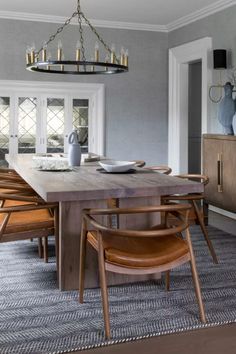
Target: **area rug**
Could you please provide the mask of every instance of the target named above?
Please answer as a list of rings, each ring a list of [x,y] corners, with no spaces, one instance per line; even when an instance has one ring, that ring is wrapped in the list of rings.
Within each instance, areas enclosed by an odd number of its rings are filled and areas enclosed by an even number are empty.
[[[100,293],[100,289],[88,289],[85,293],[85,303],[81,306],[77,300],[78,295],[76,291],[70,292],[60,292],[56,287],[55,259],[50,257],[50,263],[46,264],[37,256],[37,243],[26,241],[0,245],[0,353],[35,354],[72,352],[78,350],[88,349],[167,334],[226,324],[236,322],[236,237],[211,227],[207,229],[214,245],[219,261],[218,265],[213,264],[199,227],[195,226],[192,230],[193,241],[207,318],[207,324],[203,325],[199,320],[198,308],[195,297],[189,265],[185,265],[171,272],[171,292],[165,292],[164,281],[134,283],[136,284],[109,287],[109,293],[112,340],[106,341],[104,335],[103,320]]]

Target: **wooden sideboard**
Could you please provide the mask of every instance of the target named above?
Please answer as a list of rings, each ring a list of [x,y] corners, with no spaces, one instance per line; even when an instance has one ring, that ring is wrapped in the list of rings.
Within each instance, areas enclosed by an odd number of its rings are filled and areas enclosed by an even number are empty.
[[[209,177],[209,183],[205,189],[205,195],[206,203],[232,212],[236,212],[236,175],[235,177],[236,169],[236,136],[226,135],[205,134],[203,137],[203,173]]]

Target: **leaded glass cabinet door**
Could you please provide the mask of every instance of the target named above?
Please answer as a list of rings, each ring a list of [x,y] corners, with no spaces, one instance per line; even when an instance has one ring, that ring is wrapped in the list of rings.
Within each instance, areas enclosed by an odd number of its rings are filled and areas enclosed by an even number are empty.
[[[47,98],[46,113],[46,153],[64,153],[64,145],[65,123],[65,98]]]
[[[89,100],[87,99],[80,99],[74,98],[73,101],[73,129],[76,129],[79,135],[79,140],[81,147],[82,154],[88,152],[89,136]]]
[[[10,138],[10,97],[0,97],[0,166],[4,166],[8,164],[6,163],[5,159],[5,154],[9,154]]]
[[[14,136],[18,138],[17,145],[17,153],[36,153],[36,147],[37,125],[37,97],[18,97],[18,107],[17,128],[17,135]]]

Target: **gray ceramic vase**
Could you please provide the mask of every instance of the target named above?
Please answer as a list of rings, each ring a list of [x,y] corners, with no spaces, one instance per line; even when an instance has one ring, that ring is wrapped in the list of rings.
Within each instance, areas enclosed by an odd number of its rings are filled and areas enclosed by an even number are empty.
[[[235,113],[235,101],[232,96],[233,88],[234,86],[229,82],[228,82],[224,85],[224,89],[225,95],[224,97],[219,104],[218,115],[218,119],[219,121],[222,125],[224,129],[224,133],[228,135],[232,135],[233,133],[232,121]]]
[[[69,145],[68,150],[68,160],[69,166],[80,166],[81,160],[81,149],[78,138],[77,130],[73,130],[71,134],[69,135],[68,140]]]

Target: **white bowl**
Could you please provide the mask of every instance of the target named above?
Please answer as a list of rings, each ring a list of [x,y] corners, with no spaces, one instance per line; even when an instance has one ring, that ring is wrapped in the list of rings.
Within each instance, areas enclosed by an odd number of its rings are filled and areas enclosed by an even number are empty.
[[[135,166],[136,162],[128,161],[124,161],[106,160],[108,161],[99,162],[102,168],[108,172],[113,173],[125,172],[131,169]]]

